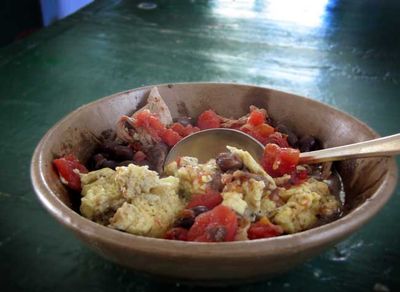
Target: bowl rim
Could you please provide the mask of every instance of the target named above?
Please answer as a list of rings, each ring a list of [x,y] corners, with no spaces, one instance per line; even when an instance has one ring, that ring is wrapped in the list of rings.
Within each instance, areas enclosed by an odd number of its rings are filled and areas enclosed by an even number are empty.
[[[64,226],[75,232],[91,238],[95,241],[106,242],[115,246],[132,249],[141,253],[154,254],[167,254],[171,257],[208,258],[247,258],[251,256],[260,255],[261,250],[263,255],[276,255],[282,252],[294,254],[305,249],[321,246],[321,244],[335,243],[341,239],[349,235],[359,228],[376,214],[385,204],[393,194],[397,182],[398,170],[394,157],[388,159],[388,166],[387,171],[381,184],[374,194],[359,206],[354,209],[348,214],[332,222],[302,232],[264,239],[218,243],[206,243],[174,241],[140,236],[118,231],[96,223],[82,216],[64,204],[50,188],[45,180],[42,171],[44,162],[42,151],[47,140],[59,127],[69,119],[88,107],[96,103],[105,102],[136,91],[149,90],[154,86],[163,87],[195,85],[196,86],[229,86],[248,87],[256,89],[268,90],[280,94],[288,94],[315,104],[325,106],[359,123],[376,137],[380,136],[365,123],[345,112],[332,106],[310,98],[292,93],[252,84],[217,82],[176,82],[153,85],[148,85],[115,93],[98,99],[79,107],[65,116],[50,128],[42,138],[36,147],[32,157],[30,170],[32,186],[40,202],[51,215]]]

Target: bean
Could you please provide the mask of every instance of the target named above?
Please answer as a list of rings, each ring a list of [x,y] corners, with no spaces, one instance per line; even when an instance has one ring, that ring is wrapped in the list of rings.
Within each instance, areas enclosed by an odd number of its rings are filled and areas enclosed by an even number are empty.
[[[220,153],[217,157],[216,162],[219,167],[221,171],[225,172],[229,170],[237,170],[242,168],[243,167],[243,163],[240,158],[235,155],[231,153],[223,152],[225,153]]]
[[[119,144],[115,143],[117,142],[111,141],[106,141],[100,145],[101,149],[101,151],[112,155],[114,154],[114,147]]]
[[[286,125],[282,124],[278,124],[276,128],[277,131],[287,135],[288,136],[287,140],[290,145],[290,146],[295,147],[297,146],[298,138]]]
[[[101,168],[102,168],[102,164],[106,159],[103,155],[99,153],[99,154],[94,155],[93,158],[94,169],[97,170]]]
[[[180,227],[188,229],[194,224],[195,220],[196,217],[202,213],[207,212],[208,208],[204,206],[197,206],[190,209],[184,209],[181,214],[179,218],[177,218],[173,225],[175,227]]]
[[[133,151],[131,147],[122,145],[115,145],[113,150],[116,157],[117,158],[120,160],[132,160],[134,152]]]
[[[105,161],[104,159],[101,165],[102,165],[102,168],[106,168],[107,167],[113,169],[118,166],[118,163],[117,162],[113,160],[109,160],[105,159]]]
[[[316,139],[315,137],[308,135],[304,136],[298,141],[298,144],[300,152],[307,152],[316,150],[320,148],[319,143]]]
[[[190,209],[194,212],[195,217],[196,217],[202,213],[207,212],[209,209],[205,206],[197,206]]]
[[[163,166],[166,156],[168,152],[168,147],[166,144],[162,143],[158,143],[148,151],[147,156],[148,159],[151,165],[151,169],[156,171],[161,174],[163,170]]]
[[[188,229],[194,224],[195,218],[195,214],[193,210],[189,209],[184,209],[181,214],[181,215],[174,223],[174,227],[182,227]]]

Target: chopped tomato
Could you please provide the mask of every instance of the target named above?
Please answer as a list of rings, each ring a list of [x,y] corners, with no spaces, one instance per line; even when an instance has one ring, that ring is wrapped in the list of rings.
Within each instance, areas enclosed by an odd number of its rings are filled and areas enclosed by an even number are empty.
[[[187,239],[188,234],[188,230],[184,228],[180,227],[174,227],[167,231],[164,236],[164,239],[186,241]]]
[[[203,213],[196,217],[195,222],[188,232],[188,241],[209,242],[216,242],[233,241],[235,237],[237,230],[238,225],[236,213],[227,207],[223,205],[219,205],[213,209],[204,213]]]
[[[281,148],[275,144],[267,144],[265,148],[263,157],[262,164],[266,172],[273,177],[278,177],[283,175],[288,174],[294,171],[299,161],[299,157],[300,153],[299,150],[291,148]]]
[[[279,132],[275,132],[268,136],[265,142],[267,142],[264,144],[266,144],[270,143],[275,144],[282,148],[286,148],[289,147],[289,144],[287,140],[287,135],[283,135],[283,134]]]
[[[204,111],[198,118],[197,123],[198,126],[201,130],[213,128],[219,128],[221,124],[220,119],[216,113],[212,110],[206,110],[208,111]]]
[[[135,119],[135,125],[138,127],[142,127],[146,129],[147,130],[151,130],[155,133],[159,135],[160,133],[164,131],[165,127],[157,117],[148,110],[144,110],[134,115]]]
[[[178,133],[180,136],[185,137],[195,132],[198,132],[200,129],[198,127],[194,127],[191,125],[187,125],[186,127],[179,123],[175,123],[171,125],[170,129],[171,129]]]
[[[251,112],[249,117],[247,121],[250,125],[255,126],[257,126],[265,123],[266,115],[265,117],[265,112],[261,110],[257,109]]]
[[[211,191],[210,190],[203,194],[194,194],[189,202],[187,206],[187,208],[192,208],[198,206],[204,206],[208,208],[210,210],[215,207],[221,203],[223,199],[220,193]]]
[[[81,184],[80,177],[79,173],[87,173],[88,171],[85,166],[81,164],[77,158],[71,154],[58,159],[54,159],[53,162],[58,172],[62,182],[63,183],[73,190],[77,191],[81,191]]]
[[[264,217],[257,222],[251,224],[247,232],[249,240],[250,239],[251,240],[265,238],[273,237],[281,235],[283,233],[283,229],[278,225],[275,225],[270,222],[266,217]]]
[[[161,140],[167,144],[167,145],[172,146],[176,144],[182,137],[180,134],[172,129],[167,129],[163,123],[159,119],[156,115],[152,114],[149,110],[143,110],[135,115],[135,126],[143,128],[151,135],[154,140],[159,141]]]
[[[183,124],[177,123],[173,123],[170,128],[171,129],[173,130],[182,136],[183,136],[183,134],[185,131],[185,126],[181,125]]]
[[[265,143],[270,135],[274,132],[274,128],[271,126],[265,123],[254,126],[250,124],[247,123],[240,128],[240,130],[250,135],[254,138],[258,140],[260,142],[265,145]]]
[[[174,145],[182,139],[182,138],[178,133],[171,129],[166,129],[162,132],[161,137],[161,138],[168,146],[172,146]]]
[[[289,181],[291,185],[298,185],[302,183],[306,180],[308,179],[308,174],[306,170],[304,170],[296,171],[296,170],[291,173],[291,177],[290,181]]]

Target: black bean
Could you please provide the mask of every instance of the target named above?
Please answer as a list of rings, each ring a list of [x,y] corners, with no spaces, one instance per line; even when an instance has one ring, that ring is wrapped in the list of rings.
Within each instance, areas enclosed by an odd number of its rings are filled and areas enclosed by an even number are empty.
[[[205,206],[197,206],[190,209],[194,212],[195,217],[196,217],[202,213],[207,212],[209,209]]]
[[[190,125],[194,125],[194,119],[190,117],[179,117],[173,120],[177,123],[179,123],[186,127],[186,126]]]
[[[276,125],[275,124],[275,122],[271,117],[267,117],[266,119],[266,123],[272,126]]]
[[[278,124],[276,127],[276,129],[277,131],[287,135],[288,137],[287,139],[290,146],[295,147],[296,147],[298,142],[298,138],[296,134],[294,134],[294,132],[289,129],[286,125],[282,124]]]
[[[102,168],[103,161],[107,160],[106,159],[103,155],[99,153],[99,154],[94,155],[92,159],[93,159],[93,161],[94,169],[97,170],[101,168]]]
[[[166,144],[162,143],[158,143],[148,151],[147,156],[151,166],[151,169],[157,171],[158,173],[162,173],[163,169],[163,165],[167,154],[168,152],[168,147]]]
[[[193,217],[181,217],[176,220],[174,224],[174,227],[180,227],[188,229],[194,224],[195,218]]]
[[[175,226],[173,227],[182,227],[188,229],[194,224],[195,218],[195,214],[193,210],[191,209],[184,209],[181,214],[179,218],[177,218],[173,225]]]
[[[319,143],[315,137],[309,135],[305,135],[307,136],[303,136],[298,142],[298,145],[300,152],[307,152],[316,150],[320,149],[320,147]]]
[[[114,147],[119,144],[118,143],[114,141],[103,141],[105,142],[100,145],[101,149],[101,151],[106,153],[109,154],[113,155],[114,153]]]
[[[122,145],[115,145],[113,150],[116,158],[119,160],[132,160],[133,158],[134,153],[131,147]]]
[[[217,157],[216,162],[219,167],[221,171],[225,172],[229,170],[237,170],[242,168],[243,167],[243,163],[240,158],[235,155],[231,153],[223,152],[225,153],[220,153]]]
[[[109,160],[105,159],[102,163],[101,165],[103,166],[100,168],[105,168],[107,167],[113,169],[118,166],[118,162],[117,162],[113,160]]]

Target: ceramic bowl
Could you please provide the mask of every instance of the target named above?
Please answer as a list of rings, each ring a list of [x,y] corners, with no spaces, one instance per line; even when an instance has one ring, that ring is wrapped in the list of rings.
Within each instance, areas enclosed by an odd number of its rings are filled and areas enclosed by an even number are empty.
[[[136,236],[111,229],[95,223],[83,217],[77,212],[76,203],[67,190],[60,182],[52,164],[54,158],[67,153],[74,153],[83,162],[88,159],[96,144],[96,135],[107,129],[114,128],[117,120],[121,114],[130,114],[143,105],[152,86],[149,86],[118,93],[83,106],[69,114],[50,129],[42,139],[35,150],[31,165],[31,174],[33,185],[38,197],[45,208],[58,222],[73,232],[76,237],[100,255],[114,262],[138,271],[164,278],[205,284],[224,284],[262,279],[287,271],[327,249],[353,233],[362,226],[378,212],[390,198],[397,181],[397,168],[394,158],[373,158],[348,161],[337,163],[336,167],[342,177],[346,193],[344,217],[325,225],[295,234],[260,240],[223,243],[201,243],[172,241]],[[237,117],[247,113],[250,105],[266,108],[273,119],[285,123],[299,135],[309,134],[318,137],[323,143],[323,147],[332,147],[367,140],[377,137],[376,133],[364,123],[349,115],[322,103],[300,96],[270,89],[247,85],[212,83],[184,83],[180,84],[158,85],[159,90],[170,108],[173,116],[186,115],[197,117],[202,111],[211,108],[223,115]]]

